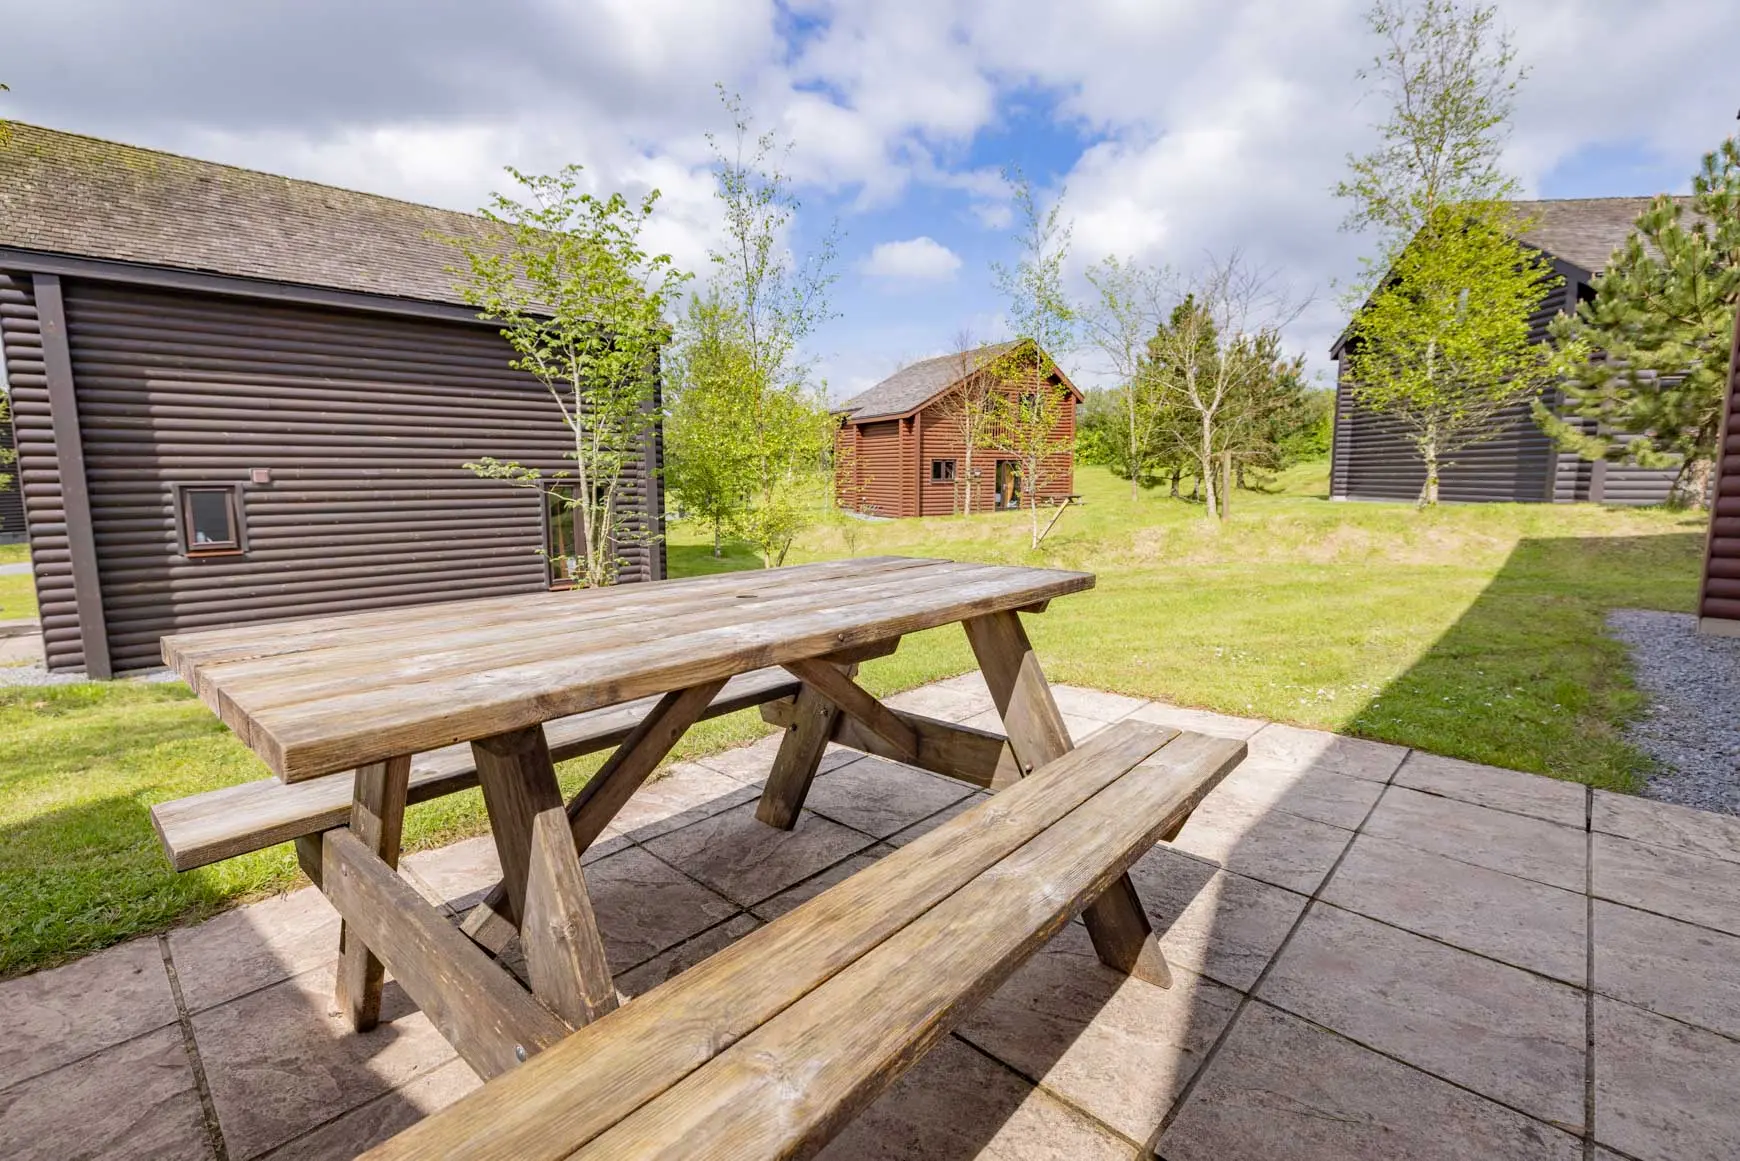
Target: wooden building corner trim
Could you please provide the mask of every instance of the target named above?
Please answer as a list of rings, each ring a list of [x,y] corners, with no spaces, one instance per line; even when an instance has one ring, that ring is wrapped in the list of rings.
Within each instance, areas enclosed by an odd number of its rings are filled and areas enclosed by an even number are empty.
[[[57,274],[36,273],[32,277],[41,335],[54,450],[61,488],[80,637],[86,673],[94,679],[108,679],[112,674],[97,558],[61,280]]]

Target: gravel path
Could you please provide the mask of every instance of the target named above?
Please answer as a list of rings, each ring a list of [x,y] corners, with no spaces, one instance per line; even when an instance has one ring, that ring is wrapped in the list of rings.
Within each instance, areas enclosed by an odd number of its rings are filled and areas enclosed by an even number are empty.
[[[1642,610],[1616,610],[1607,615],[1608,630],[1631,649],[1637,684],[1653,699],[1651,708],[1625,731],[1629,741],[1661,762],[1661,771],[1649,780],[1644,796],[1707,810],[1740,815],[1740,639],[1698,636],[1695,616]]]
[[[77,684],[90,680],[81,672],[49,672],[40,662],[25,665],[0,666],[0,687],[37,687]],[[174,672],[166,668],[159,668],[126,675],[122,680],[153,682],[173,681],[177,679]]]

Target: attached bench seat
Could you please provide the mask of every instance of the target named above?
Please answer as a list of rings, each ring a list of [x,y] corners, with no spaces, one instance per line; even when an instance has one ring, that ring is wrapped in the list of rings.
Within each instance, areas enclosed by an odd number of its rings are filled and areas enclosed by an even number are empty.
[[[1127,722],[1115,726],[686,972],[587,1026],[366,1155],[376,1161],[445,1158],[749,1158],[807,1156],[819,1148],[1088,904],[1118,884],[1125,870],[1160,838],[1176,832],[1195,806],[1245,755],[1245,743]]]
[[[354,793],[354,775],[344,772],[289,784],[269,777],[152,806],[151,820],[175,870],[183,871],[344,825],[349,821]],[[544,727],[552,759],[560,761],[615,747],[627,738],[660,700],[653,696],[552,721]],[[464,790],[479,784],[471,745],[458,743],[417,757],[412,767],[407,801],[415,804]],[[801,683],[783,669],[769,668],[731,678],[700,716],[708,719],[797,694]]]

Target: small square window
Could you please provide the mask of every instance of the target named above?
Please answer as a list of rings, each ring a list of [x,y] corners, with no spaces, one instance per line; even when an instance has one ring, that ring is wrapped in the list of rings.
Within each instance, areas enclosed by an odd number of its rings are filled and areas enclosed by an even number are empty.
[[[937,459],[931,461],[930,470],[930,480],[934,483],[950,483],[956,480],[956,461],[952,459]]]
[[[244,552],[246,547],[242,525],[239,488],[234,486],[184,486],[177,489],[177,516],[183,555],[191,556],[237,554]]]

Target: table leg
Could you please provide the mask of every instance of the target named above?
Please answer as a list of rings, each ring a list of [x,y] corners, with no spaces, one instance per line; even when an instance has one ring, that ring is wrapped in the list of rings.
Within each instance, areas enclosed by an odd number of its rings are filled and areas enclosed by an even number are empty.
[[[502,870],[503,913],[511,915],[520,932],[534,995],[575,1028],[615,1008],[615,991],[586,890],[578,855],[542,727],[534,726],[474,741],[473,750]]]
[[[357,768],[350,829],[354,836],[389,868],[396,868],[400,853],[404,813],[411,763],[409,755]],[[341,924],[339,962],[336,981],[336,1002],[357,1032],[370,1030],[378,1024],[385,969],[353,930]]]
[[[1024,775],[1075,748],[1018,614],[1009,610],[970,619],[962,623],[1003,722],[1017,763]],[[1083,917],[1099,959],[1108,966],[1161,987],[1170,987],[1171,975],[1136,892],[1126,873],[1084,910]]]
[[[786,730],[756,811],[757,818],[765,824],[790,831],[796,824],[803,804],[841,712],[837,705],[807,682],[796,695],[793,724]]]

